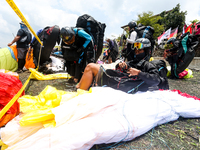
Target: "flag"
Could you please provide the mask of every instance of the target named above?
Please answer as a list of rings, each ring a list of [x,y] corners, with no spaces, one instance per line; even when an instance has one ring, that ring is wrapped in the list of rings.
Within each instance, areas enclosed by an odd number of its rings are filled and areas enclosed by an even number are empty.
[[[172,30],[171,31],[170,36],[167,38],[169,39],[173,37],[177,37],[178,29],[178,27]]]
[[[186,24],[183,26],[182,34],[184,34],[187,27]]]
[[[186,28],[185,33],[190,32],[191,35],[192,33],[192,26],[194,25],[195,27],[196,23],[192,24],[191,24]]]
[[[168,38],[171,32],[171,28],[169,29],[165,32],[163,32],[163,34],[158,37],[158,46],[161,42],[161,41]]]
[[[162,40],[162,38],[165,33],[164,31],[163,34],[158,37],[158,44],[159,46]]]

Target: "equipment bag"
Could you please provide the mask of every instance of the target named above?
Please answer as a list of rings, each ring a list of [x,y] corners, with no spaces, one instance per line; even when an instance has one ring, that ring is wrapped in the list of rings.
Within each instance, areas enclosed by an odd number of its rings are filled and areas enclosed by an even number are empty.
[[[56,41],[58,45],[60,42],[60,30],[59,26],[56,25],[51,27],[48,26],[44,28],[42,32],[38,34],[39,39],[43,42],[43,46],[41,52],[40,61],[40,65],[41,65],[47,61],[49,60],[50,56],[51,53],[53,49],[56,44]],[[41,44],[36,40],[32,43],[33,47],[33,53],[34,57],[36,60],[36,67],[38,62],[39,57],[40,49]]]
[[[166,90],[170,88],[169,87],[167,76],[167,72],[168,72],[165,61],[163,60],[154,60],[149,62],[153,64],[156,66],[157,70],[158,69],[161,80],[161,81],[158,86],[160,88],[158,89],[162,89]]]
[[[104,33],[106,26],[104,23],[101,23],[96,20],[91,16],[87,14],[85,14],[83,15],[78,17],[76,25],[76,27],[80,27],[84,29],[88,34],[90,34],[93,40],[95,51],[96,56],[95,57],[95,62],[101,54],[102,52],[103,45],[103,41]]]
[[[135,30],[137,33],[137,39],[140,38],[146,38],[150,40],[151,44],[151,50],[149,55],[150,55],[151,58],[153,50],[155,43],[155,41],[153,37],[154,32],[155,32],[153,27],[149,26],[141,26],[135,29]]]

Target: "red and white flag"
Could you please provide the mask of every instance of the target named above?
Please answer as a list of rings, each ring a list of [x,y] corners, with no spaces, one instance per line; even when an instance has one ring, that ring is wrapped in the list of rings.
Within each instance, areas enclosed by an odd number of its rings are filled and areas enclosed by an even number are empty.
[[[176,39],[178,31],[178,27],[172,30],[171,31],[170,36],[167,38],[169,39],[173,37],[175,37]]]
[[[171,32],[171,28],[167,30],[168,31],[163,32],[163,34],[158,37],[158,46],[161,42],[161,41],[168,38]]]

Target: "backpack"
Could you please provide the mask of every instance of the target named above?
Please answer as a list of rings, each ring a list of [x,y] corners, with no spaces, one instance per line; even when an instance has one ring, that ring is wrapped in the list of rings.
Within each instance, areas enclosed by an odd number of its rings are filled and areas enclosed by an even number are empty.
[[[153,27],[149,26],[139,26],[141,27],[137,27],[135,30],[137,33],[137,39],[140,38],[146,38],[150,40],[151,44],[151,50],[149,55],[150,55],[151,58],[153,50],[155,43],[155,41],[153,37],[154,32],[155,32]]]
[[[159,72],[160,78],[161,76],[161,81],[158,86],[160,90],[161,89],[165,90],[169,89],[169,86],[167,76],[167,72],[168,72],[165,61],[163,60],[154,60],[149,62],[152,63],[154,65],[155,65]]]
[[[82,28],[92,37],[95,50],[95,62],[96,62],[100,55],[101,55],[103,46],[103,42],[104,34],[106,26],[104,23],[101,23],[96,20],[91,16],[87,14],[85,14],[83,15],[78,17],[76,24],[76,27],[80,27]]]
[[[114,49],[118,55],[119,51],[119,47],[115,39],[113,40],[114,44]]]
[[[176,43],[173,48],[169,50],[165,50],[164,52],[164,56],[167,61],[168,61],[171,66],[171,73],[173,77],[179,78],[179,74],[185,70],[189,65],[192,61],[195,55],[195,51],[199,42],[197,36],[193,35],[192,35],[188,32],[184,34],[183,34],[181,38],[179,39],[175,39],[175,42],[173,43]],[[172,49],[172,53],[171,51]]]
[[[40,65],[41,65],[50,59],[50,55],[53,49],[56,44],[56,41],[59,45],[60,41],[60,30],[59,26],[56,25],[51,27],[48,26],[43,29],[38,35],[39,39],[43,42],[43,46],[41,51],[41,55],[38,53],[40,53],[40,48],[41,44],[36,40],[32,43],[33,47],[33,55],[36,60],[36,65],[37,65],[39,57],[39,54],[40,56]]]

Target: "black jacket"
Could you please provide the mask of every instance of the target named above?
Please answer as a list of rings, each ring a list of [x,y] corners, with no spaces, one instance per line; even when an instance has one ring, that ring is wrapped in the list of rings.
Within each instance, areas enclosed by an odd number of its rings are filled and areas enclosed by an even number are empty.
[[[134,93],[138,91],[156,90],[158,89],[158,85],[160,82],[161,81],[158,70],[153,64],[147,61],[143,60],[138,63],[130,62],[127,63],[129,67],[133,67],[141,71],[138,76],[131,76],[130,78],[124,69],[123,71],[118,69],[118,65],[116,66],[116,70],[114,70],[108,69],[104,71],[100,81],[98,82],[98,86],[99,84],[104,85],[106,85],[113,88],[121,90],[125,92],[132,93]]]

